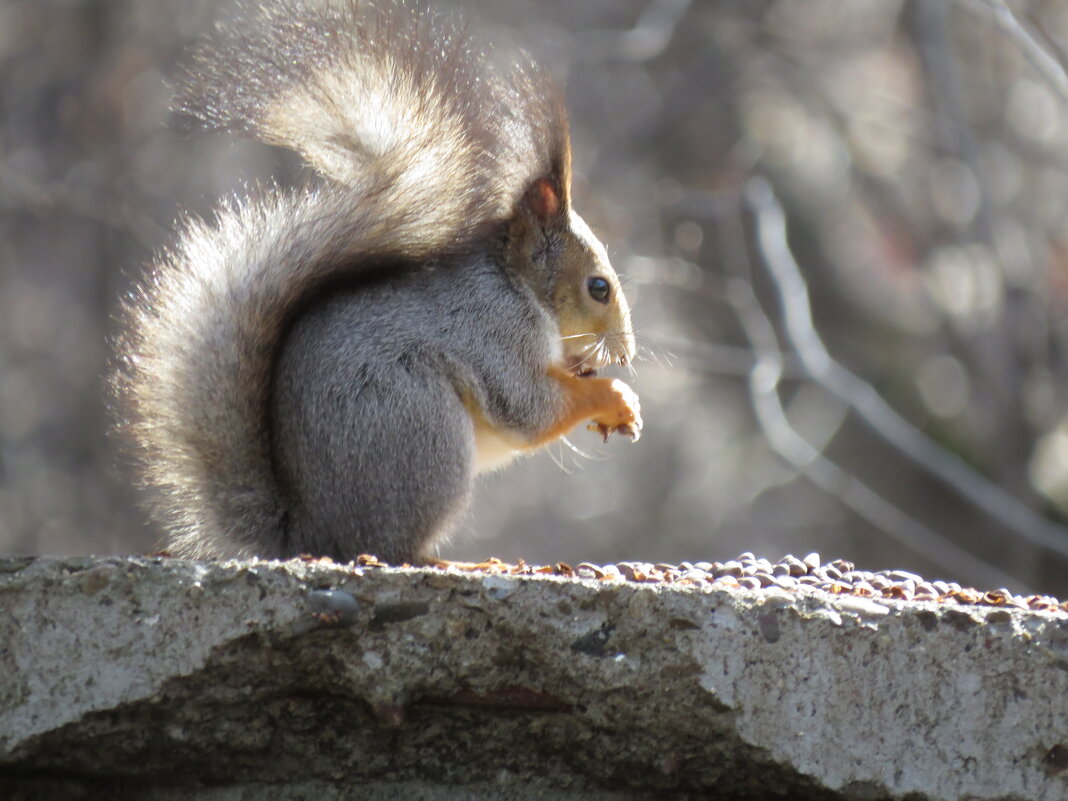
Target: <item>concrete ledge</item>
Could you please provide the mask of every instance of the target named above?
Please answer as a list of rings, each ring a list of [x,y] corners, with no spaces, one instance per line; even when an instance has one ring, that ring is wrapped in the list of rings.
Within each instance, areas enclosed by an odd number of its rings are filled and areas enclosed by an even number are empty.
[[[836,596],[821,592],[707,587],[287,562],[203,563],[130,559],[0,559],[0,797],[15,799],[364,799],[629,799],[674,797],[755,798],[1065,799],[1068,795],[1068,613]]]

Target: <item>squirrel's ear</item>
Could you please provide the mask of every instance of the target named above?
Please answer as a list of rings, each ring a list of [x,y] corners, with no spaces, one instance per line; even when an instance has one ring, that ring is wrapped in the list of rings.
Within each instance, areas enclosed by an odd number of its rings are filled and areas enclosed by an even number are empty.
[[[564,201],[557,185],[549,178],[539,178],[533,182],[526,192],[523,201],[526,208],[537,220],[542,225],[548,224],[560,216],[564,210]]]

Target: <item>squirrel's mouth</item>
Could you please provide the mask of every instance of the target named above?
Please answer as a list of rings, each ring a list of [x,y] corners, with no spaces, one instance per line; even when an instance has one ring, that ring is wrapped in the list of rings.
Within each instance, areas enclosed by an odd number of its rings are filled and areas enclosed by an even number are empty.
[[[626,366],[633,356],[633,339],[629,335],[606,333],[583,333],[562,337],[564,348],[563,362],[569,374],[582,378],[592,378],[603,368],[615,364]]]
[[[583,351],[583,352],[565,357],[565,363],[569,372],[578,377],[595,377],[599,369],[607,365],[601,353],[597,352]]]
[[[617,348],[615,342],[606,337],[599,337],[596,342],[572,348],[565,348],[565,356],[564,361],[569,372],[578,377],[596,377],[601,369],[614,364],[625,365],[630,361],[630,354]]]

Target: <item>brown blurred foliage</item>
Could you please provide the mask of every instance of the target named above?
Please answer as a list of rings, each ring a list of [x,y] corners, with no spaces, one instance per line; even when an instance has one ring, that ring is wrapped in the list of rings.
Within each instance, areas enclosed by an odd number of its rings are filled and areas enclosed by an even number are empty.
[[[872,568],[907,567],[929,575],[982,583],[1002,573],[1014,586],[1068,594],[1068,560],[1034,545],[1024,532],[996,521],[860,422],[849,406],[806,376],[791,347],[742,193],[753,174],[769,178],[789,219],[790,244],[811,291],[816,323],[830,352],[942,449],[988,480],[1057,526],[1068,511],[1068,92],[1032,58],[1035,45],[1058,67],[1068,49],[1068,8],[1054,1],[1013,4],[1020,30],[1010,30],[983,10],[1004,8],[996,0],[784,0],[700,2],[685,0],[472,0],[458,4],[493,38],[520,42],[551,60],[566,83],[573,113],[577,204],[605,242],[627,284],[646,356],[635,377],[649,428],[638,445],[604,447],[580,431],[571,440],[594,460],[560,447],[484,480],[467,534],[442,551],[458,558],[494,554],[531,561],[723,559],[747,549],[770,557],[816,550]],[[208,0],[0,0],[0,550],[51,553],[150,551],[156,546],[116,468],[102,389],[111,312],[130,280],[169,239],[174,218],[187,211],[208,215],[216,198],[272,177],[286,183],[300,173],[294,159],[269,148],[219,137],[190,139],[169,126],[167,78],[184,47],[219,16],[221,4]],[[748,386],[754,345],[738,317],[739,285],[760,300],[787,367],[779,392],[791,425],[819,453],[943,541],[966,550],[990,570],[977,572],[858,514],[775,454],[755,417]]]

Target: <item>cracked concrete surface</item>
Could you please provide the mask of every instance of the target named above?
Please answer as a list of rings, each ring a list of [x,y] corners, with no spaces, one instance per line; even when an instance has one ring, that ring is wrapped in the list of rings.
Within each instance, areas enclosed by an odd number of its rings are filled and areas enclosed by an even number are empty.
[[[0,559],[0,797],[14,799],[148,799],[155,801],[278,799],[609,799],[680,798],[1026,799],[1062,801],[1068,797],[1068,613],[762,591],[406,569],[360,568],[297,561],[202,563],[150,558]]]

